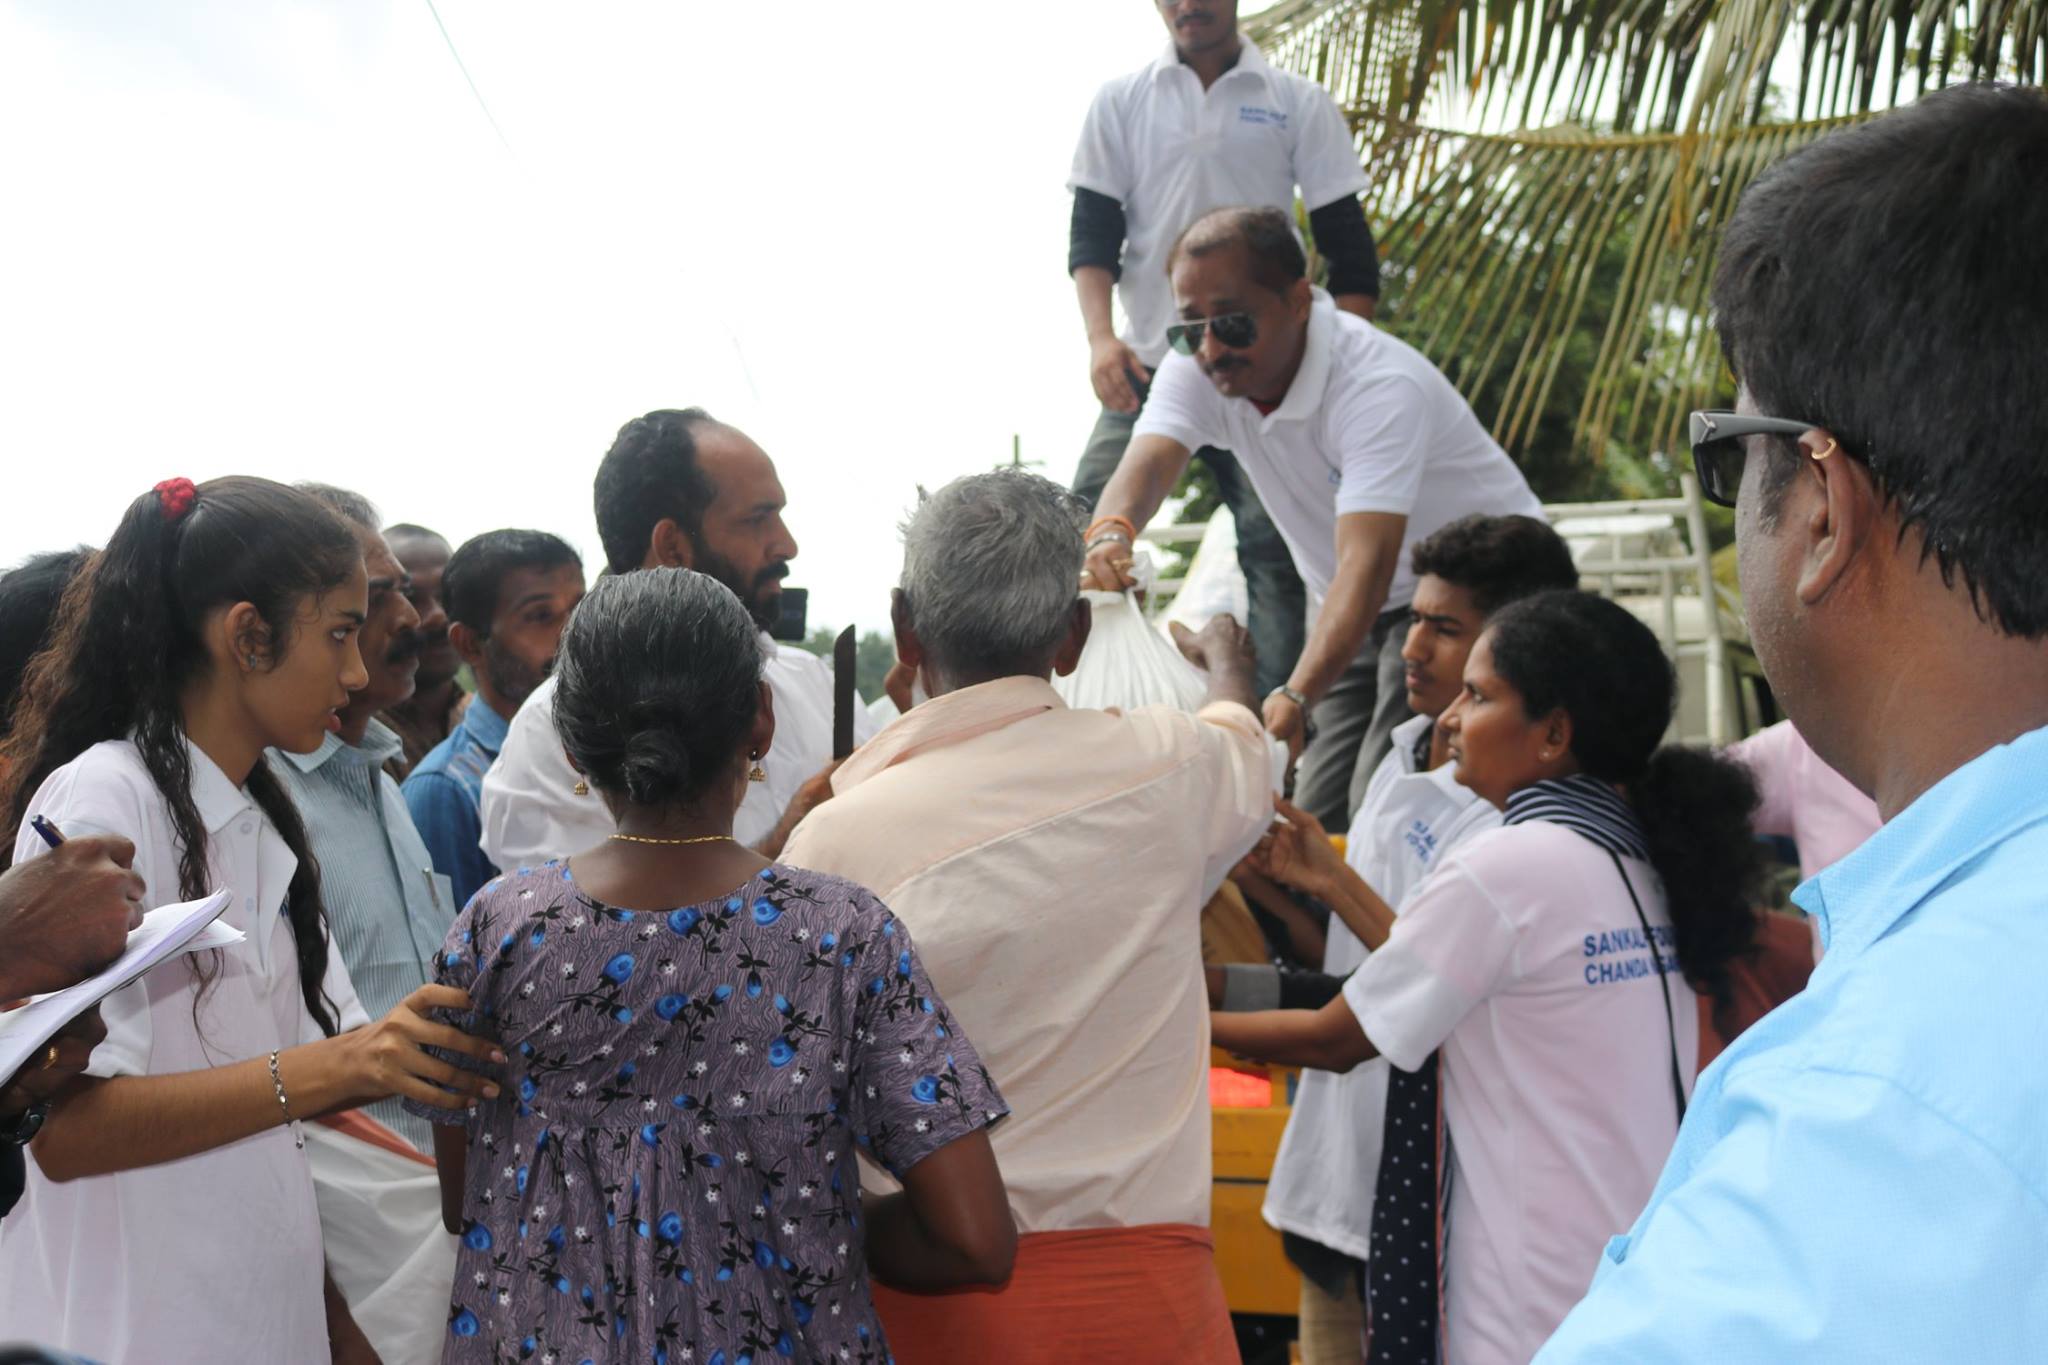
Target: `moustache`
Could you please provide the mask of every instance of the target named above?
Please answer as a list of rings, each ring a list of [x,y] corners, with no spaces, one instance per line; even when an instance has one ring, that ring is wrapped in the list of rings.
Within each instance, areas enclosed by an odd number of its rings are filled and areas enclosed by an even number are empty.
[[[1211,378],[1240,371],[1248,367],[1248,361],[1238,356],[1226,356],[1202,365],[1203,373]]]
[[[410,659],[415,659],[421,654],[426,642],[417,631],[406,631],[394,637],[386,651],[385,662],[392,664],[402,663]]]
[[[789,576],[790,570],[787,561],[781,561],[770,565],[758,572],[755,578],[755,586],[762,587],[779,582]]]

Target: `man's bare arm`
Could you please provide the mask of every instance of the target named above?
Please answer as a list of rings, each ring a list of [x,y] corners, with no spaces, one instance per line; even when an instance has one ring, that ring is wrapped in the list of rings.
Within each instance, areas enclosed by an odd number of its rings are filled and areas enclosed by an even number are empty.
[[[1337,563],[1335,578],[1288,684],[1314,705],[1335,684],[1356,657],[1384,604],[1398,564],[1407,518],[1395,513],[1348,513],[1337,518],[1336,541]],[[1306,721],[1301,706],[1277,693],[1265,700],[1265,719],[1270,732],[1297,748]]]
[[[1165,436],[1150,433],[1133,438],[1097,503],[1098,522],[1118,516],[1129,521],[1132,527],[1141,531],[1158,511],[1188,465],[1191,453],[1187,448]],[[1134,585],[1128,567],[1134,547],[1119,540],[1109,540],[1090,547],[1084,566],[1091,585],[1115,592]]]

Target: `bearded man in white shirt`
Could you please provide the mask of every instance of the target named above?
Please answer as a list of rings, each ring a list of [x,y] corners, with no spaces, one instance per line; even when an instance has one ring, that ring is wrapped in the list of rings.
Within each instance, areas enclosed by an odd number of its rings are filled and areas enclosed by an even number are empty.
[[[1166,261],[1179,321],[1166,330],[1174,351],[1159,368],[1130,444],[1099,502],[1086,570],[1105,589],[1131,586],[1131,539],[1155,515],[1197,448],[1231,449],[1287,543],[1316,613],[1306,645],[1287,682],[1265,696],[1262,714],[1270,732],[1304,754],[1297,803],[1332,829],[1347,826],[1396,724],[1407,717],[1400,655],[1416,581],[1407,559],[1414,544],[1455,519],[1472,514],[1541,516],[1541,507],[1519,470],[1482,427],[1461,395],[1425,356],[1312,289],[1292,218],[1277,208],[1232,208],[1206,214],[1184,232]]]
[[[832,755],[832,674],[825,662],[803,650],[776,644],[766,632],[779,615],[782,582],[799,550],[782,517],[787,500],[771,459],[751,439],[698,408],[653,411],[624,425],[598,469],[594,494],[596,518],[611,574],[662,566],[691,568],[715,578],[736,593],[762,628],[760,641],[777,724],[773,747],[757,757],[754,782],[735,819],[735,837],[771,858],[778,855],[791,830],[810,808],[828,797]],[[503,747],[482,784],[482,847],[494,866],[507,871],[593,847],[614,832],[611,816],[569,765],[553,726],[554,681],[550,678],[531,694],[512,721]],[[856,743],[876,728],[862,707],[854,709]]]

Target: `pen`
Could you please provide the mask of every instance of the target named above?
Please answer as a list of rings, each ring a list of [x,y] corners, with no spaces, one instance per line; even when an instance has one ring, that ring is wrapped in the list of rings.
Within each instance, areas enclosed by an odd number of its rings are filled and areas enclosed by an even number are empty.
[[[53,850],[61,846],[65,841],[64,836],[52,822],[42,815],[36,815],[31,821],[31,826],[35,833]]]

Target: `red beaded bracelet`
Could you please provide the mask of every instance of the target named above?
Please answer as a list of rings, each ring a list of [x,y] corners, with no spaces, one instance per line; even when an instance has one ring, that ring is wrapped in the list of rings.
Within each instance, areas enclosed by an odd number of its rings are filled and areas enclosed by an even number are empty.
[[[1084,540],[1093,541],[1097,532],[1108,526],[1120,527],[1125,530],[1130,540],[1134,543],[1138,533],[1138,529],[1131,520],[1119,515],[1107,515],[1096,518],[1088,527],[1084,536]]]

